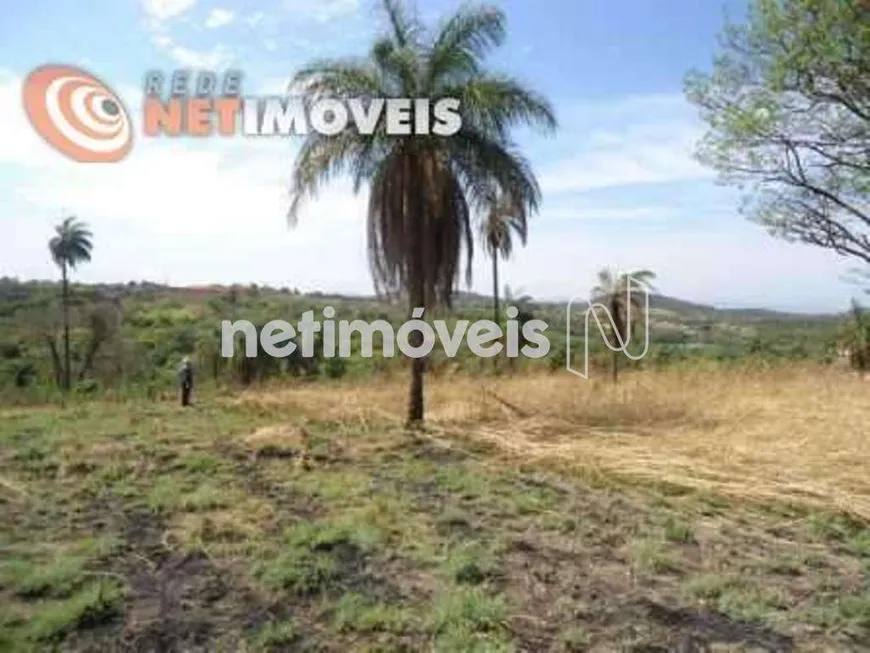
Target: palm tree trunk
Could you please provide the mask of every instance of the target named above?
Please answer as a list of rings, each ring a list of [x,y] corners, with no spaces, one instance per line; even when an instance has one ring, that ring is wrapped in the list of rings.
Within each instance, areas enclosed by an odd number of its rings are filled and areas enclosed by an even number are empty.
[[[409,391],[407,425],[412,428],[418,426],[424,420],[424,386],[425,358],[412,358]],[[414,242],[413,247],[415,253],[411,265],[411,273],[409,299],[409,319],[414,308],[425,307],[425,291],[423,283],[422,256],[422,248],[416,231],[412,238]],[[411,346],[418,347],[423,343],[423,334],[417,330],[408,335]]]
[[[69,304],[69,296],[68,269],[65,260],[62,265],[62,299],[64,342],[64,368],[63,387],[64,391],[69,391],[71,386],[71,366],[70,343]]]
[[[493,296],[494,322],[499,325],[500,322],[499,289],[498,264],[498,257],[496,252],[493,252],[492,258],[493,276]]]
[[[56,334],[47,335],[47,333],[44,338],[50,352],[55,382],[59,388],[63,388],[63,368],[56,344]]]
[[[423,421],[424,415],[424,384],[423,377],[425,369],[425,360],[422,358],[413,358],[411,365],[411,374],[409,390],[408,419],[408,426],[413,427],[417,426]]]
[[[614,291],[611,300],[610,309],[614,323],[614,329],[616,337],[615,347],[621,347],[621,339],[626,330],[624,322],[622,318],[622,308]],[[620,351],[613,351],[612,356],[612,380],[614,384],[618,384],[618,366]]]
[[[411,372],[409,390],[407,425],[412,428],[418,426],[424,420],[424,386],[425,358],[418,357],[411,360]],[[425,300],[422,279],[419,270],[419,263],[413,275],[417,278],[412,279],[412,288],[409,294],[410,303],[409,310],[409,317],[414,308],[425,306]],[[409,336],[410,346],[417,347],[422,346],[423,334],[418,331],[413,331]]]
[[[414,229],[410,235],[411,241],[411,251],[409,283],[409,319],[414,308],[426,307],[426,302],[424,280],[423,244],[420,237],[420,230]],[[416,428],[421,424],[424,418],[424,384],[425,362],[424,358],[412,358],[409,387],[407,426],[411,428]],[[422,217],[422,213],[425,209],[425,204],[422,200],[422,189],[415,190],[405,189],[410,194],[405,197],[405,210],[412,210],[417,212],[418,217]],[[418,331],[413,331],[410,335],[410,344],[414,347],[419,347],[423,341],[423,334]],[[416,167],[421,180],[427,180],[425,164],[411,167]]]
[[[619,352],[614,351],[612,354],[612,380],[614,384],[618,384],[618,362]]]

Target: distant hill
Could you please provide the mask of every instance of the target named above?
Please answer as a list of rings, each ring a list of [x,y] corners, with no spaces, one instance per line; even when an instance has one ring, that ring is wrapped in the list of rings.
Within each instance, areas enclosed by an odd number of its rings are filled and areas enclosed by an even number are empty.
[[[383,301],[372,295],[356,295],[317,291],[301,292],[297,289],[260,286],[254,284],[230,286],[217,284],[190,286],[171,286],[147,281],[122,283],[74,284],[82,289],[103,297],[119,297],[142,294],[175,296],[180,299],[201,300],[211,297],[226,296],[234,286],[239,293],[249,293],[253,290],[263,296],[291,295],[300,298],[308,297],[319,302],[326,301],[377,303]],[[678,322],[694,323],[705,322],[723,322],[740,324],[782,322],[829,322],[839,319],[839,315],[787,312],[764,308],[721,308],[661,294],[652,294],[651,307],[654,313],[668,316]],[[0,302],[19,299],[29,296],[31,290],[40,289],[45,293],[59,282],[53,281],[24,281],[3,276],[0,280]],[[454,296],[454,306],[459,307],[466,306],[481,307],[490,305],[492,296],[460,290]],[[565,305],[565,301],[541,300],[529,297],[521,297],[513,300],[530,302],[549,312]],[[506,303],[512,300],[502,297],[502,301]]]
[[[692,315],[703,316],[724,321],[752,322],[757,321],[828,321],[840,318],[835,314],[787,312],[764,308],[719,308],[714,306],[696,303],[664,295],[651,295],[651,308],[668,311],[686,316]]]

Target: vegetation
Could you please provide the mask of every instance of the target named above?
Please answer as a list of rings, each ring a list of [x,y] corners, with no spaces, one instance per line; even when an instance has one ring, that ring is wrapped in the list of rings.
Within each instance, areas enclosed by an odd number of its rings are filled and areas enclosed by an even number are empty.
[[[92,235],[85,225],[74,217],[67,217],[56,228],[56,234],[49,242],[49,247],[53,260],[61,270],[62,280],[63,339],[64,355],[63,376],[62,387],[69,392],[71,385],[70,329],[69,312],[69,283],[68,274],[81,262],[90,261],[92,248]]]
[[[189,411],[168,402],[78,400],[65,408],[1,409],[0,424],[0,650],[107,650],[122,641],[133,650],[530,650],[677,650],[686,643],[737,650],[859,650],[870,635],[870,540],[864,382],[834,370],[793,366],[783,370],[640,371],[616,388],[606,380],[579,382],[568,374],[433,378],[429,388],[430,437],[414,441],[405,436],[401,378],[335,382],[328,393],[318,383],[202,399]]]
[[[753,0],[746,24],[729,25],[724,34],[723,49],[711,74],[693,73],[687,80],[687,95],[699,107],[709,129],[700,149],[701,159],[721,173],[724,179],[747,188],[745,208],[751,218],[768,227],[771,233],[833,250],[863,263],[870,263],[870,209],[866,200],[870,189],[870,84],[867,72],[870,67],[870,6],[864,2],[845,2],[837,0]]]
[[[848,357],[851,367],[863,374],[870,369],[870,322],[865,311],[858,302],[853,302],[850,318],[843,326],[840,343],[843,348],[842,353]]]
[[[308,309],[320,314],[327,305],[336,309],[336,319],[388,320],[396,329],[407,318],[402,305],[374,298],[299,294],[291,289],[226,287],[174,288],[144,283],[89,286],[70,284],[71,350],[74,394],[158,399],[177,390],[177,365],[183,356],[191,356],[197,370],[198,391],[213,387],[227,391],[279,381],[298,385],[319,381],[327,384],[343,377],[368,379],[405,373],[409,362],[396,358],[361,358],[358,341],[353,342],[350,359],[326,358],[318,341],[315,345],[315,357],[275,359],[262,352],[255,358],[246,358],[240,335],[232,358],[224,359],[220,352],[220,321],[245,318],[260,326],[278,317],[293,323]],[[626,371],[664,367],[702,367],[713,363],[734,366],[767,366],[801,361],[838,364],[848,342],[848,316],[811,316],[749,310],[726,310],[688,303],[661,295],[651,295],[651,347],[643,360],[620,362]],[[0,279],[0,403],[39,403],[56,400],[57,387],[51,341],[54,335],[60,284]],[[461,372],[474,375],[511,371],[518,375],[542,369],[560,373],[566,364],[565,309],[563,304],[540,302],[506,288],[506,303],[519,308],[519,322],[535,318],[545,320],[551,347],[546,359],[536,360],[521,357],[508,366],[503,358],[496,363],[475,357],[463,343],[454,359],[436,347],[427,364],[434,373]],[[459,293],[446,321],[491,319],[491,298]],[[613,357],[594,327],[590,335],[590,363],[593,376],[605,374]],[[576,332],[573,346],[580,351],[582,333]]]
[[[612,337],[609,344],[614,350],[612,354],[612,377],[615,384],[618,380],[618,369],[619,359],[633,339],[638,319],[645,319],[646,304],[641,302],[641,298],[651,291],[651,281],[655,278],[655,274],[648,270],[641,270],[628,273],[620,273],[605,267],[599,272],[597,285],[593,288],[592,293],[607,309],[605,317]],[[599,315],[605,312],[598,311]]]
[[[481,237],[486,252],[492,261],[493,301],[493,320],[497,325],[503,322],[500,311],[499,300],[499,288],[498,257],[509,259],[513,251],[513,236],[515,232],[520,239],[521,244],[525,246],[528,232],[527,217],[523,206],[511,201],[508,195],[492,199],[484,219],[481,223]]]
[[[449,304],[462,273],[461,256],[465,252],[465,278],[470,283],[473,248],[471,223],[476,213],[484,209],[494,192],[509,192],[514,204],[526,214],[536,211],[541,195],[534,173],[509,137],[512,126],[528,124],[553,129],[557,123],[550,103],[508,76],[489,72],[484,65],[485,56],[505,39],[505,16],[501,10],[489,6],[461,8],[434,32],[428,31],[417,15],[399,0],[383,0],[391,31],[374,44],[367,60],[315,62],[297,73],[292,84],[308,98],[428,98],[433,106],[438,100],[458,98],[463,108],[461,130],[449,138],[415,135],[403,136],[387,135],[383,122],[371,135],[349,128],[336,136],[308,135],[294,165],[291,219],[295,219],[301,203],[338,172],[349,172],[356,190],[369,187],[368,247],[375,287],[386,294],[405,293],[411,311]],[[423,388],[424,358],[411,360],[408,424],[419,423],[424,417]]]

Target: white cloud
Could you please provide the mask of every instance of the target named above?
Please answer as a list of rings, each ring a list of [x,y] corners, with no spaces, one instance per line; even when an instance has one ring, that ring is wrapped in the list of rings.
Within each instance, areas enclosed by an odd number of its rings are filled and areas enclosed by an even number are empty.
[[[231,63],[234,57],[233,53],[227,48],[220,44],[206,51],[197,51],[173,43],[167,50],[168,54],[176,61],[183,66],[187,67],[214,70],[225,68]]]
[[[710,178],[712,174],[692,159],[691,154],[685,143],[675,140],[673,144],[627,143],[612,147],[596,149],[582,154],[544,170],[541,174],[541,185],[544,192],[556,193],[581,191],[641,184],[656,184]]]
[[[179,16],[190,10],[195,4],[197,0],[141,0],[141,4],[144,11],[149,18],[156,22],[162,22]]]
[[[755,225],[737,218],[729,224],[672,232],[665,228],[635,228],[608,233],[585,231],[570,237],[563,231],[536,232],[533,225],[528,248],[517,250],[513,260],[503,268],[507,283],[517,283],[533,296],[560,300],[587,296],[600,268],[610,265],[624,270],[648,268],[657,273],[656,287],[663,293],[685,299],[731,306],[759,306],[789,310],[838,310],[847,307],[850,288],[839,281],[849,266],[831,252],[807,246],[794,245],[771,237]],[[487,278],[485,268],[475,274],[480,282]]]
[[[286,95],[290,82],[290,76],[286,77],[277,77],[264,79],[259,85],[258,88],[257,93],[261,95]]]
[[[173,45],[172,39],[168,35],[164,33],[157,33],[152,36],[152,41],[157,48],[164,50],[170,49]]]
[[[270,52],[273,52],[277,50],[277,44],[275,40],[267,38],[263,40],[263,45],[266,50]]]
[[[226,45],[218,44],[206,50],[194,49],[180,44],[173,36],[170,21],[188,12],[194,5],[197,0],[142,0],[142,6],[148,19],[147,27],[152,34],[152,42],[157,49],[165,53],[181,66],[195,68],[219,69],[228,66],[234,58],[233,52]],[[233,21],[234,13],[228,10],[216,8],[211,11],[206,20],[206,27],[219,27]]]
[[[292,19],[310,20],[321,23],[331,22],[357,13],[360,9],[360,0],[320,0],[314,3],[309,0],[284,0],[283,5],[284,12]]]
[[[222,44],[217,45],[205,51],[196,50],[179,45],[167,33],[160,32],[153,34],[152,41],[156,47],[164,52],[179,64],[184,67],[209,69],[215,70],[227,67],[233,60],[235,55],[232,50]]]
[[[617,220],[621,221],[630,220],[666,219],[674,215],[673,207],[652,205],[648,206],[639,206],[621,207],[602,205],[590,202],[582,203],[575,203],[571,206],[563,205],[551,208],[546,205],[541,209],[541,218],[550,221],[595,220],[608,221]]]
[[[205,28],[214,29],[231,24],[235,18],[235,13],[230,10],[219,8],[214,8],[209,13],[205,22]]]
[[[694,159],[695,145],[702,132],[696,118],[688,113],[685,100],[666,95],[654,95],[647,98],[631,97],[610,104],[590,105],[576,107],[568,113],[566,129],[572,132],[572,141],[577,143],[575,153],[561,161],[544,168],[540,173],[542,190],[552,193],[575,192],[640,184],[654,184],[711,178],[714,174]]]
[[[8,71],[0,71],[0,124],[3,146],[0,150],[0,163],[8,162],[26,165],[36,165],[45,164],[55,161],[51,151],[40,139],[29,124],[21,104],[21,90],[22,78]]]
[[[89,223],[96,236],[95,261],[77,272],[78,278],[89,281],[144,279],[177,283],[250,282],[368,292],[364,239],[365,197],[354,197],[347,185],[335,184],[302,211],[298,227],[287,228],[288,183],[296,142],[282,139],[147,139],[138,137],[128,158],[116,164],[84,165],[69,161],[40,140],[28,124],[18,101],[21,77],[0,72],[0,171],[0,210],[4,216],[6,238],[0,240],[0,274],[42,278],[56,275],[50,260],[45,254],[45,241],[58,217],[69,211]],[[128,106],[134,106],[139,89],[117,88]]]
[[[245,17],[245,22],[249,27],[253,28],[260,24],[265,17],[265,13],[261,11],[257,11]]]

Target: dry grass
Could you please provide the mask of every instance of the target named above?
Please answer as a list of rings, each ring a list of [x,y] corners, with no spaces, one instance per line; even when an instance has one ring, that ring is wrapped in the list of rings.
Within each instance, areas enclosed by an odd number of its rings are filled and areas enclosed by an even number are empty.
[[[565,373],[530,376],[443,376],[431,379],[427,388],[428,418],[435,430],[496,444],[509,455],[607,471],[763,500],[779,499],[833,506],[870,519],[870,431],[870,387],[855,376],[834,369],[792,367],[787,369],[644,372],[630,374],[616,387],[604,381],[584,381]],[[244,394],[239,400],[247,405],[286,405],[288,413],[303,419],[328,420],[355,428],[402,422],[406,393],[404,378],[371,382],[305,386]]]

